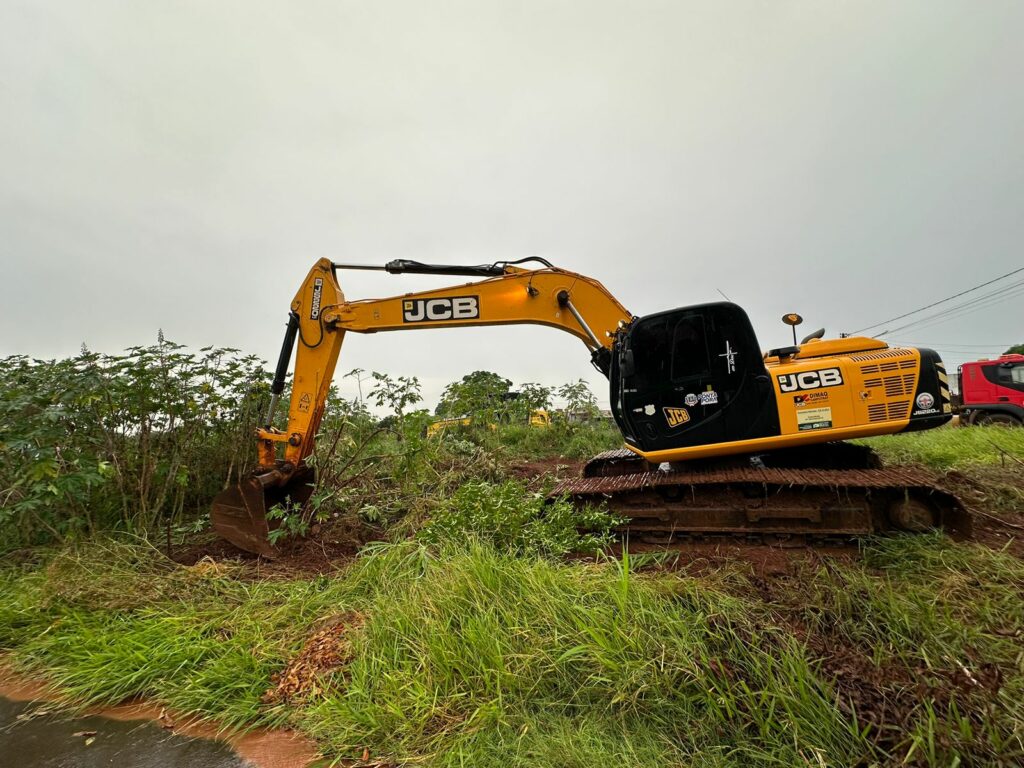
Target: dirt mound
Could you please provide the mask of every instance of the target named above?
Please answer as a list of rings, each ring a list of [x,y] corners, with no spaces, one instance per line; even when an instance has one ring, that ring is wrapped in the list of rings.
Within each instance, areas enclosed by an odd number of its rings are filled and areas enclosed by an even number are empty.
[[[583,460],[558,457],[550,457],[543,459],[516,462],[508,466],[507,471],[510,476],[523,482],[532,487],[553,479],[557,481],[579,477],[582,473],[582,467],[587,462]]]
[[[978,542],[996,549],[1004,549],[1017,557],[1024,558],[1024,467],[1011,464],[1005,467],[973,467],[969,470],[951,472],[946,475],[944,482],[946,489],[958,495],[973,516],[973,538]]]
[[[328,624],[311,635],[300,652],[288,664],[284,670],[271,678],[274,685],[261,697],[266,704],[282,704],[305,700],[323,693],[326,688],[324,678],[343,666],[351,659],[352,654],[350,642],[351,633],[359,629],[364,623],[364,618],[357,613],[349,612],[333,619]]]
[[[242,550],[212,534],[203,534],[172,550],[172,559],[182,565],[193,566],[202,561],[224,562],[229,561],[246,565],[256,576],[283,577],[317,575],[336,570],[354,558],[364,544],[381,538],[381,531],[357,519],[339,518],[314,527],[307,537],[280,545],[280,556],[272,560]]]

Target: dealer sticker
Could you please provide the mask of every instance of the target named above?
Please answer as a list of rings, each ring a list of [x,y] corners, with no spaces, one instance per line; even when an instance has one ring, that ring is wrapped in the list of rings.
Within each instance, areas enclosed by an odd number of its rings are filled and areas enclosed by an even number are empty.
[[[832,419],[831,407],[823,407],[821,408],[814,408],[804,409],[797,412],[797,423],[799,431],[807,431],[825,429],[831,428],[833,424]]]

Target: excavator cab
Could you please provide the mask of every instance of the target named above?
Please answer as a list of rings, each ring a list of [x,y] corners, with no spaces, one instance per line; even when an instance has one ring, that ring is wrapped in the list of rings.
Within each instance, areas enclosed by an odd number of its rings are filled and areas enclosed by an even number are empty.
[[[613,414],[628,443],[646,452],[753,439],[779,434],[778,412],[772,387],[753,328],[745,312],[736,304],[720,302],[690,306],[642,317],[634,321],[617,339],[610,373]]]

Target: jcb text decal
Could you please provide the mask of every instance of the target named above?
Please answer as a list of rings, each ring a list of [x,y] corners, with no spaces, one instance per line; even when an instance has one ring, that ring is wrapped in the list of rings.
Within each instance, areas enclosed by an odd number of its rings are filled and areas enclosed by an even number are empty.
[[[790,392],[838,386],[844,383],[840,368],[829,368],[820,370],[806,371],[798,373],[778,375],[777,377],[781,392],[785,393]]]
[[[663,412],[669,427],[673,428],[689,421],[690,417],[687,409],[679,407],[664,407]]]
[[[404,300],[402,314],[404,322],[409,323],[426,322],[452,320],[471,320],[479,317],[479,301],[477,295],[427,299]]]

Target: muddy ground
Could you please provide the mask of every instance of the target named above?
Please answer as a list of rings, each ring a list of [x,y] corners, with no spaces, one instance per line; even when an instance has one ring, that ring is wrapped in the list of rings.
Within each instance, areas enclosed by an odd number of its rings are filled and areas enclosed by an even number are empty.
[[[0,765],[7,765],[3,758],[16,758],[23,767],[118,765],[148,767],[172,765],[207,766],[214,768],[310,768],[321,760],[314,744],[296,732],[285,729],[254,729],[244,732],[223,730],[216,723],[189,718],[144,700],[130,700],[117,705],[90,707],[84,710],[72,706],[61,697],[60,692],[43,681],[17,673],[0,659],[0,700],[33,705],[14,714],[9,728],[0,728]],[[22,732],[30,726],[36,731],[28,734]]]

